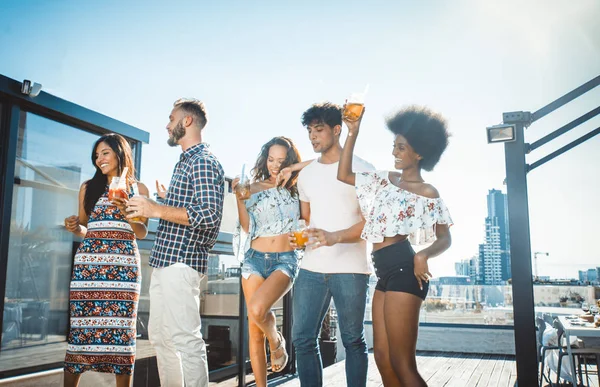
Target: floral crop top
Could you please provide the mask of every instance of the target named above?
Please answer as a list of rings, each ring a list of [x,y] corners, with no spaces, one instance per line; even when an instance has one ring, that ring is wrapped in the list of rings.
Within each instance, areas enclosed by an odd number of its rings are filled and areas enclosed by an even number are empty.
[[[275,236],[291,232],[298,221],[300,217],[300,211],[299,198],[292,196],[287,189],[274,187],[251,195],[249,199],[244,202],[249,216],[249,222],[248,233],[245,233],[238,220],[236,229],[233,238],[233,248],[236,257],[242,245],[245,253],[250,247],[251,241],[259,237]]]
[[[430,198],[416,194],[398,187],[391,183],[387,171],[356,173],[355,186],[362,214],[366,221],[361,237],[369,242],[376,243],[382,242],[385,237],[392,237],[398,235],[408,235],[410,242],[416,245],[425,244],[435,240],[435,224],[443,224],[452,225],[453,223],[448,210],[441,198]]]

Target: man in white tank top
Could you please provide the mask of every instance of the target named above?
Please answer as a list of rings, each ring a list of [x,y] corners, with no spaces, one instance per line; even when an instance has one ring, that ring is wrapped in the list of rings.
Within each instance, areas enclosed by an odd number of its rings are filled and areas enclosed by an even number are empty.
[[[309,164],[299,173],[298,188],[301,204],[301,217],[309,222],[312,247],[307,248],[301,263],[301,269],[295,282],[293,297],[293,321],[292,337],[296,352],[298,373],[302,387],[322,386],[322,363],[317,341],[322,323],[332,298],[337,312],[340,335],[346,351],[346,377],[348,386],[365,387],[368,361],[366,343],[364,337],[364,321],[370,269],[366,251],[366,242],[359,237],[364,225],[354,187],[337,181],[337,170],[342,148],[340,141],[342,110],[340,106],[327,102],[314,105],[303,114],[302,122],[308,131],[308,135],[314,150],[321,156]],[[374,170],[373,166],[356,156],[353,162],[354,170],[358,172]]]

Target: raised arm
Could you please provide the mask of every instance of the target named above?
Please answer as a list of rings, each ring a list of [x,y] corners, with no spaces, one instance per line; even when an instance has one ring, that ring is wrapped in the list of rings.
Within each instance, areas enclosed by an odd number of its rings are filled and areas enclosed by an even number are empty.
[[[280,171],[276,179],[276,184],[279,186],[285,186],[288,180],[290,179],[293,172],[298,172],[315,160],[313,159],[297,163],[284,168]]]
[[[345,142],[338,167],[338,172],[337,176],[338,180],[350,185],[355,185],[355,174],[352,170],[352,160],[356,141],[359,131],[360,124],[364,115],[365,109],[363,109],[363,112],[357,121],[350,121],[343,119],[348,129],[348,135]]]

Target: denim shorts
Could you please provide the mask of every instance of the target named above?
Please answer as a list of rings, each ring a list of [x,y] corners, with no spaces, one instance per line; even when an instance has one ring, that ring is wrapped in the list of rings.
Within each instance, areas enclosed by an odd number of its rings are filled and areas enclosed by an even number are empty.
[[[248,279],[251,274],[258,275],[265,279],[269,277],[275,271],[280,270],[290,278],[293,283],[298,273],[298,257],[296,251],[283,252],[277,253],[264,253],[250,248],[245,254],[244,260],[242,264],[242,277]]]

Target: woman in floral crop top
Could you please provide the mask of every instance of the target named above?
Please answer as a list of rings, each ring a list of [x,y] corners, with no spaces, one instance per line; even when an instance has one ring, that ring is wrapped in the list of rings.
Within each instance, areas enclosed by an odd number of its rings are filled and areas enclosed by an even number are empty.
[[[234,249],[238,248],[245,252],[242,267],[242,286],[247,306],[249,321],[249,346],[250,358],[257,386],[267,386],[267,374],[265,346],[265,336],[269,343],[271,351],[271,371],[278,372],[284,368],[288,360],[285,341],[281,333],[276,330],[275,314],[270,310],[274,304],[289,291],[298,272],[298,259],[296,253],[289,243],[288,235],[297,224],[300,214],[300,207],[296,184],[298,172],[293,173],[281,188],[277,184],[277,177],[281,169],[300,161],[299,153],[292,141],[285,137],[275,137],[263,146],[252,172],[253,182],[250,187],[251,196],[246,201],[237,199],[239,222],[239,228],[234,237]],[[231,185],[235,189],[240,180],[236,178]]]
[[[439,115],[425,108],[412,106],[400,111],[387,120],[387,126],[395,136],[392,154],[395,159],[395,168],[401,172],[380,171],[354,174],[351,169],[352,156],[362,117],[355,121],[344,120],[349,130],[338,169],[338,180],[355,186],[362,213],[366,221],[361,237],[373,243],[372,259],[378,280],[372,304],[375,360],[385,386],[427,386],[417,370],[415,355],[418,330],[419,311],[428,291],[428,283],[430,276],[427,260],[445,252],[451,245],[449,226],[453,225],[448,210],[434,187],[424,181],[421,175],[422,168],[429,171],[434,168],[448,144],[448,134],[445,120]],[[432,244],[416,254],[410,244],[430,243]]]

